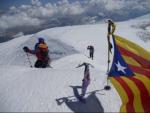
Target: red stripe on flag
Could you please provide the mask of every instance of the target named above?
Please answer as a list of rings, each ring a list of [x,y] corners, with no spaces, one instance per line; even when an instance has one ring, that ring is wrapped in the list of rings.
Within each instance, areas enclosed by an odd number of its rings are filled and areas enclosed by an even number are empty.
[[[146,76],[150,79],[150,71],[147,70],[143,68],[131,65],[128,64],[131,70],[136,73],[143,74],[141,75]]]
[[[128,78],[133,81],[136,85],[138,88],[140,92],[141,99],[142,105],[144,109],[145,112],[150,112],[150,100],[149,102],[150,98],[150,97],[147,89],[143,83],[141,83],[143,82],[133,77]]]
[[[137,62],[143,66],[143,67],[148,68],[150,69],[150,61],[145,59],[142,57],[135,54],[134,53],[127,50],[118,45],[117,46],[119,49],[121,53],[121,54],[134,58]]]
[[[121,85],[124,89],[128,96],[128,100],[129,100],[127,104],[126,105],[126,110],[128,113],[132,112],[136,112],[135,111],[133,104],[133,101],[134,97],[133,93],[128,85],[128,83],[127,85],[125,81],[124,83],[124,80],[119,77],[114,77]]]

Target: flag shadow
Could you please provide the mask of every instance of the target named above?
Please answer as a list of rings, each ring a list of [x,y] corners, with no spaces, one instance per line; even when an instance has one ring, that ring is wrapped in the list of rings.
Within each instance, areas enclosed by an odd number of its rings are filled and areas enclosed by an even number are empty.
[[[67,97],[61,98],[61,102],[59,101],[58,103],[58,100],[56,100],[58,105],[60,105],[64,102],[68,107],[70,109],[74,112],[76,113],[81,112],[99,112],[103,113],[104,111],[104,110],[100,102],[96,96],[96,94],[95,96],[96,90],[94,93],[94,91],[91,93],[89,95],[86,99],[86,103],[83,103],[78,100],[80,97],[78,90],[79,88],[80,90],[81,86],[70,86],[73,88],[74,96],[69,97],[69,98]],[[72,98],[73,97],[75,98]]]

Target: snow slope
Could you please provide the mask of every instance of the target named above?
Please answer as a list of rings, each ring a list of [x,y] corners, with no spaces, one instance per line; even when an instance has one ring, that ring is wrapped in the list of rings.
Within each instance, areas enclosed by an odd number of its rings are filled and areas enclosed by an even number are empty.
[[[113,86],[111,90],[109,91],[102,90],[106,83],[107,57],[107,41],[106,37],[107,29],[107,24],[95,24],[97,25],[92,25],[72,26],[55,28],[44,30],[36,34],[25,36],[20,37],[4,43],[0,44],[0,97],[0,111],[3,112],[43,112],[77,112],[81,111],[90,112],[118,112],[121,105],[121,100]],[[44,37],[49,47],[52,59],[52,63],[53,69],[49,68],[43,69],[30,68],[29,65],[26,54],[23,52],[22,47],[25,46],[29,46],[30,48],[34,48],[34,45],[37,41],[37,37]],[[83,74],[83,68],[74,68],[80,64],[84,62],[88,62],[92,64],[96,68],[91,68],[91,83],[88,89],[89,94],[86,95],[87,99],[87,103],[85,104],[79,102],[74,95],[74,92],[77,93],[78,86],[81,86],[82,82]],[[145,42],[140,39],[136,33],[140,30],[132,27],[133,21],[137,21],[135,20],[117,23],[117,29],[116,34],[120,35],[143,46],[145,49],[150,50],[150,42]],[[86,48],[89,45],[94,45],[95,49],[95,56],[93,61],[88,58],[88,52]],[[36,59],[34,56],[30,55],[31,61],[33,65]],[[79,88],[79,94],[81,91]],[[98,93],[96,90],[100,90]],[[66,101],[67,98],[70,101]]]

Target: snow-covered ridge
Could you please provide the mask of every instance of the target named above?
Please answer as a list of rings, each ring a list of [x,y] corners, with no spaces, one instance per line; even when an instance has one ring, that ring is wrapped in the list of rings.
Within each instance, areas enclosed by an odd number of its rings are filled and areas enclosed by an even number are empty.
[[[23,36],[21,41],[23,42],[24,39],[27,38],[29,39],[23,43],[18,43],[17,45],[15,40],[18,40],[18,38],[14,40],[10,41],[10,43],[3,44],[7,46],[5,47],[2,46],[3,49],[4,47],[6,51],[1,51],[1,55],[2,53],[4,57],[5,56],[1,61],[0,64],[3,65],[25,65],[27,64],[26,60],[27,62],[26,54],[24,53],[22,48],[25,46],[27,46],[31,49],[34,50],[34,43],[36,43],[38,39],[38,35],[37,38],[35,35],[32,35],[28,36]],[[52,60],[54,60],[64,57],[68,55],[80,53],[76,50],[71,46],[64,43],[59,40],[52,38],[48,37],[48,38],[45,37],[48,46],[50,51],[50,56]],[[35,62],[35,56],[31,55],[30,54],[30,58],[32,62]],[[15,47],[16,48],[12,48],[12,44],[16,44]],[[9,49],[11,48],[13,49],[14,50]],[[12,58],[13,55],[13,60]],[[5,62],[6,61],[8,62]]]
[[[131,20],[132,26],[133,27],[139,30],[137,33],[138,36],[145,42],[146,42],[150,41],[150,28],[149,30],[150,26],[150,14],[149,14],[142,16],[135,19]]]

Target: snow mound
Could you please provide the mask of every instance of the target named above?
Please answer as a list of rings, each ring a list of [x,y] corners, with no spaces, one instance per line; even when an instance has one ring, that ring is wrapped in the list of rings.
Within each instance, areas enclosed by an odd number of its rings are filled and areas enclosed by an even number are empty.
[[[1,51],[2,55],[4,56],[2,60],[0,62],[1,65],[22,65],[27,66],[28,64],[28,62],[27,55],[24,53],[22,48],[25,46],[27,46],[31,49],[34,50],[34,45],[37,41],[38,43],[38,36],[36,37],[33,35],[31,36],[22,37],[21,39],[18,38],[16,39],[5,44],[5,47],[1,47],[6,49],[4,50],[6,51]],[[55,39],[48,37],[44,37],[44,39],[45,39],[50,51],[50,53],[49,53],[52,60],[56,60],[69,55],[79,53],[76,49],[71,46],[57,39]],[[36,61],[36,59],[34,55],[29,55],[29,57],[32,62],[32,63]],[[22,42],[24,41],[23,37],[24,38],[28,38],[28,39],[27,41],[26,39],[24,43],[21,43],[16,44],[16,40],[18,40],[18,39]],[[16,46],[13,46],[13,48],[10,46],[14,45]],[[12,48],[13,50],[9,49]],[[41,35],[40,37],[42,37]]]

